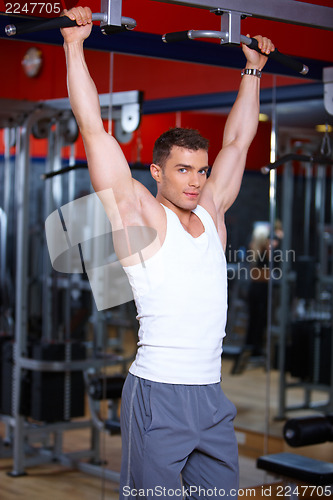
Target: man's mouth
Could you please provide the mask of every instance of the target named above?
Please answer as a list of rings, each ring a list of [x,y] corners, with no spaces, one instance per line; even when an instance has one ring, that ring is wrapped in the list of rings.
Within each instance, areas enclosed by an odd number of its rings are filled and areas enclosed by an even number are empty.
[[[199,195],[199,193],[197,192],[184,192],[185,195],[189,198],[197,198]]]

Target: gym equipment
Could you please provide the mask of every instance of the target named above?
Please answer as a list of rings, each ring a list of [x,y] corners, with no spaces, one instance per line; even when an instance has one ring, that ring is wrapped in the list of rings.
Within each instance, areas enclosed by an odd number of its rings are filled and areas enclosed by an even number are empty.
[[[109,51],[110,47],[116,52],[163,58],[168,60],[189,61],[204,64],[210,64],[221,67],[226,66],[239,69],[243,63],[243,56],[241,52],[232,50],[227,46],[222,55],[220,48],[217,44],[210,44],[209,50],[205,53],[206,43],[198,40],[193,44],[164,45],[161,41],[160,35],[149,33],[138,32],[134,30],[130,33],[119,33],[114,36],[112,41],[100,36],[100,29],[95,25],[92,34],[86,42],[86,48]],[[325,29],[333,31],[333,8],[299,2],[295,5],[294,0],[274,0],[274,6],[267,2],[263,5],[257,0],[237,0],[236,4],[228,0],[215,0],[207,1],[203,0],[191,2],[166,2],[175,5],[175,15],[177,11],[176,3],[206,9],[225,18],[230,13],[241,19],[249,16],[286,22]],[[33,41],[37,43],[50,43],[62,44],[62,36],[58,33],[53,33],[52,30],[29,35],[17,34],[18,39]],[[307,65],[311,64],[309,76],[313,79],[321,80],[324,65],[323,61],[311,60]],[[265,73],[277,73],[292,76],[293,71],[280,65],[273,62],[265,67]],[[231,27],[232,37],[228,38],[230,43],[240,43],[240,30],[236,33],[232,26],[237,23],[232,22]],[[7,16],[0,16],[0,37],[8,37],[5,33],[5,27],[8,22]],[[12,16],[13,25],[22,23],[22,17]],[[119,6],[122,0],[109,0],[109,6]]]
[[[241,26],[241,20],[245,15],[240,11],[236,12],[229,9],[223,10],[219,8],[216,10],[211,10],[211,12],[221,16],[221,31],[203,30],[190,30],[164,34],[161,39],[166,43],[183,41],[188,39],[192,40],[198,38],[216,38],[221,40],[220,44],[238,44],[242,43],[259,52],[258,44],[256,39],[246,37],[240,34]],[[290,57],[280,53],[277,49],[276,49],[267,56],[272,59],[273,59],[303,75],[307,74],[309,69],[306,65]]]
[[[132,91],[118,92],[112,92],[112,100],[110,98],[110,94],[100,94],[99,99],[102,119],[108,119],[109,117],[110,104],[112,103],[112,118],[115,122],[115,135],[118,140],[117,131],[119,132],[121,136],[126,135],[127,141],[134,131],[139,127],[141,119],[141,113],[143,102],[143,94],[141,91],[133,90]],[[73,117],[68,97],[43,101],[46,106],[56,110],[68,113]]]
[[[266,174],[284,164],[291,161],[296,161],[305,162],[313,164],[329,165],[333,165],[333,159],[327,156],[315,154],[313,155],[306,155],[293,153],[289,153],[282,156],[276,161],[265,166],[261,168],[261,173]]]
[[[257,468],[273,473],[276,475],[295,480],[304,482],[312,486],[328,486],[327,490],[317,488],[320,495],[326,490],[326,496],[330,497],[333,491],[329,489],[333,482],[333,464],[319,460],[286,452],[259,457],[257,461]],[[287,498],[298,498],[298,495],[292,495],[293,491],[297,492],[297,486],[294,484],[288,484],[288,486],[281,486],[281,497],[284,488]],[[299,487],[299,497],[301,497],[305,490]]]
[[[16,136],[15,164],[17,204],[16,209],[16,278],[15,337],[1,337],[0,416],[5,425],[8,445],[6,449],[11,451],[13,460],[11,476],[19,476],[25,474],[26,469],[35,465],[56,460],[65,465],[76,467],[89,473],[115,481],[119,481],[119,474],[109,470],[101,470],[100,432],[109,432],[105,425],[101,428],[96,426],[92,415],[87,419],[76,421],[71,419],[83,414],[84,390],[83,375],[87,370],[97,375],[104,368],[117,365],[123,370],[134,357],[134,352],[127,356],[122,355],[123,331],[129,329],[136,335],[137,324],[133,313],[127,308],[108,311],[98,316],[88,311],[89,321],[93,329],[92,340],[72,339],[73,304],[90,291],[89,283],[83,274],[55,276],[52,270],[44,238],[39,241],[41,249],[39,274],[34,277],[41,292],[37,299],[37,305],[41,313],[39,329],[35,331],[30,323],[31,279],[29,260],[31,238],[30,229],[30,206],[37,202],[31,200],[32,181],[41,184],[40,176],[31,176],[32,162],[29,155],[31,135],[47,138],[48,152],[45,169],[48,174],[62,169],[62,148],[75,138],[75,128],[72,123],[73,117],[68,101],[57,100],[40,103],[29,103],[26,108],[24,103],[8,102],[2,110],[2,117],[8,116]],[[75,179],[75,170],[71,169],[67,174],[48,176],[43,187],[44,205],[41,214],[42,224],[53,210],[67,201],[75,198],[76,181],[83,188],[89,191],[90,184],[86,176],[87,186],[83,186],[84,178]],[[116,92],[112,100],[116,119],[133,131],[140,121],[140,92]],[[69,454],[62,451],[62,434],[65,430],[88,428],[91,432],[91,443],[88,449]],[[101,97],[102,115],[110,104],[110,96]],[[108,337],[108,327],[116,329],[114,337]],[[49,437],[54,432],[56,437],[51,447]],[[32,426],[26,416],[36,419]],[[73,166],[74,160],[72,152],[69,166]],[[91,460],[90,465],[81,460],[85,458]],[[89,300],[83,307],[92,308]],[[41,226],[39,231],[42,236],[45,228]],[[52,407],[51,396],[57,408]],[[106,348],[116,352],[105,352]]]
[[[136,21],[131,18],[121,16],[122,0],[101,0],[101,13],[92,13],[92,21],[100,21],[101,30],[103,34],[109,34],[125,30],[133,30],[136,26]],[[15,25],[14,24],[10,24],[5,27],[5,33],[9,36],[25,33],[70,27],[77,26],[76,22],[65,16],[47,19],[36,18],[36,20],[32,20]]]
[[[31,401],[30,414],[27,415],[38,421],[47,422],[57,422],[68,421],[72,418],[84,416],[84,383],[82,370],[72,371],[69,374],[68,381],[66,381],[67,372],[63,372],[31,371]],[[66,361],[84,360],[86,357],[86,350],[84,344],[80,343],[67,342],[50,344],[37,343],[32,346],[31,356],[34,360],[51,361]],[[52,400],[48,397],[52,393]]]
[[[54,171],[42,174],[41,177],[42,180],[50,179],[56,176],[61,175],[80,169],[87,169],[88,167],[87,163],[79,163],[74,165],[73,165],[62,168],[58,171]]]
[[[36,369],[37,367],[36,363],[35,365],[29,365],[28,361],[26,365],[28,368],[29,366],[31,367],[27,369]],[[68,368],[69,365],[64,364],[61,368],[64,369],[64,368]],[[73,367],[77,368],[79,366],[78,364]],[[45,366],[43,365],[39,365],[39,369],[41,366]],[[60,427],[57,429],[61,429]],[[15,471],[18,470],[17,468]],[[80,366],[82,366],[81,364]],[[290,3],[289,4],[290,6]]]
[[[67,372],[28,371],[22,372],[21,387],[20,414],[44,423],[68,421],[72,418],[84,416],[84,386],[82,370],[70,372],[68,383],[66,383]],[[14,417],[12,390],[13,390],[13,370],[15,354],[15,344],[12,338],[4,336],[0,345],[0,413]],[[32,359],[47,361],[65,361],[66,357],[70,360],[86,359],[86,350],[84,344],[80,343],[30,343],[28,350]]]
[[[333,30],[332,15],[332,8],[319,5],[314,5],[298,1],[296,5],[293,0],[272,0],[266,4],[259,3],[253,0],[233,0],[232,4],[229,0],[154,0],[161,2],[185,5],[206,9],[216,14],[221,15],[227,13],[243,17],[251,16],[266,19],[330,30]],[[101,28],[102,32],[107,34],[124,29],[134,29],[137,23],[132,19],[121,16],[122,0],[101,0],[101,13],[94,14],[93,20],[97,21],[101,21]],[[71,26],[76,24],[61,24],[69,21],[63,21],[59,23],[58,18],[50,19],[41,23],[40,19],[35,21],[19,24],[21,26],[9,25],[6,31],[8,36],[26,32],[23,24],[25,24],[29,32]],[[231,38],[229,42],[236,43]]]
[[[222,21],[222,27],[226,27],[227,31],[195,30],[191,30],[164,34],[161,39],[166,43],[183,41],[188,39],[192,40],[198,38],[214,38],[221,39],[221,44],[232,43],[242,43],[255,50],[261,53],[256,39],[240,35],[240,23],[241,15],[229,12],[223,14]],[[272,59],[273,59],[303,75],[308,73],[309,69],[306,65],[292,58],[281,53],[276,49],[267,56]],[[236,17],[236,23],[234,20]]]
[[[328,441],[333,441],[333,415],[329,415],[325,416],[321,415],[316,415],[318,416],[304,417],[290,419],[285,423],[283,431],[284,438],[288,445],[293,447],[308,446],[310,445],[324,443]]]
[[[14,129],[5,127],[4,132],[4,144],[5,148],[4,155],[3,199],[0,202],[0,335],[4,333],[8,335],[13,333],[13,309],[14,305],[13,288],[13,269],[10,269],[8,255],[11,250],[11,239],[10,226],[13,222],[13,218],[11,213],[11,178],[13,166],[10,155],[10,147],[15,144],[15,136],[13,132]]]
[[[88,390],[89,394],[94,400],[113,399],[120,399],[123,386],[126,378],[122,375],[113,375],[115,376],[103,377],[95,377],[90,381]]]
[[[12,366],[12,350],[13,340],[11,336],[5,334],[0,336],[0,414],[10,414],[11,410],[12,376],[11,378]],[[9,374],[8,371],[8,364],[9,366]],[[9,355],[7,354],[9,349]],[[8,345],[10,346],[8,350]]]
[[[282,255],[286,256],[289,248],[295,249],[295,256],[292,260],[284,258],[281,263],[282,278],[279,284],[279,299],[280,309],[276,324],[273,325],[276,344],[278,349],[279,389],[278,414],[275,419],[284,419],[286,411],[301,409],[320,408],[326,412],[331,412],[333,407],[333,371],[331,365],[333,340],[332,321],[332,274],[331,270],[332,230],[333,219],[331,211],[332,201],[332,183],[331,178],[333,161],[330,148],[327,129],[318,148],[317,136],[312,135],[304,145],[298,141],[293,145],[293,137],[288,136],[288,141],[292,144],[291,151],[263,169],[263,173],[274,172],[277,167],[284,164],[282,179],[282,223],[284,234],[282,242]],[[304,401],[296,405],[287,405],[286,393],[294,388],[301,388],[304,392]],[[327,393],[327,400],[315,403],[312,399],[312,394],[316,389]],[[304,208],[304,212],[295,210],[296,195],[301,197]],[[300,165],[292,165],[293,160],[300,162]],[[291,380],[288,374],[297,378]],[[298,176],[293,175],[298,171]]]
[[[174,4],[178,4],[205,9],[218,14],[225,12],[234,12],[246,17],[251,16],[259,18],[284,22],[292,24],[305,25],[324,29],[333,30],[332,17],[332,8],[317,5],[313,5],[299,1],[295,2],[292,0],[271,0],[268,2],[259,2],[255,0],[225,0],[154,0]]]
[[[121,374],[108,376],[96,376],[90,378],[86,377],[88,400],[90,411],[94,424],[98,429],[107,431],[111,434],[120,434],[120,421],[117,413],[118,411],[118,403],[121,397],[123,387],[125,380],[125,376]],[[95,409],[95,402],[101,401],[104,400],[108,400],[109,418],[102,420]]]
[[[87,163],[81,162],[73,165],[69,166],[63,168],[58,171],[54,171],[42,174],[40,179],[46,180],[44,179],[49,179],[58,175],[62,175],[70,172],[73,171],[81,169],[87,169],[88,167]],[[148,168],[147,165],[141,164],[138,162],[133,163],[135,164],[130,165],[131,170],[141,170],[147,172]]]
[[[287,452],[279,453],[261,456],[257,460],[257,466],[258,468],[285,478],[288,485],[281,486],[281,496],[296,498],[304,496],[305,491],[304,487],[293,484],[293,481],[301,481],[310,485],[309,488],[319,487],[312,490],[312,494],[317,491],[319,496],[323,495],[328,496],[332,496],[333,474],[333,463],[329,463],[324,461],[310,458]],[[283,430],[284,438],[289,445],[293,447],[297,447],[318,444],[333,440],[333,415],[323,416],[302,417],[288,420],[285,425]]]
[[[331,380],[331,329],[330,324],[322,321],[306,319],[292,322],[290,326],[290,338],[286,354],[286,369],[292,376],[296,378],[302,383],[330,386]]]
[[[220,7],[216,10],[212,9],[210,10],[216,14],[221,15],[221,27],[222,31],[202,30],[191,30],[164,34],[161,39],[166,43],[183,41],[187,39],[206,38],[216,38],[221,39],[221,44],[229,43],[232,44],[238,44],[242,43],[259,52],[257,40],[240,35],[240,20],[247,16],[240,11],[233,11],[229,9],[223,11]],[[104,12],[93,14],[93,21],[101,21],[101,29],[104,34],[108,34],[125,29],[135,29],[136,23],[133,19],[121,17],[122,0],[102,0],[101,9]],[[66,16],[62,17],[54,18],[42,22],[38,21],[32,21],[16,25],[7,25],[4,30],[8,36],[34,31],[47,30],[64,27],[75,26],[76,22]],[[307,74],[309,70],[307,66],[291,57],[281,53],[276,49],[267,56],[303,75]]]
[[[330,114],[333,115],[333,67],[326,67],[328,68],[324,68],[323,72],[324,92],[324,103],[326,111]]]

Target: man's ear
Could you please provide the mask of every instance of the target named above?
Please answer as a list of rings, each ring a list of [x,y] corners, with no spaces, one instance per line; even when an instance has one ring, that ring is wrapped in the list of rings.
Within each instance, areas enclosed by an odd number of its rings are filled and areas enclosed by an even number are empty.
[[[153,163],[153,164],[150,165],[150,171],[153,178],[156,182],[161,182],[162,169],[161,166],[158,165]]]

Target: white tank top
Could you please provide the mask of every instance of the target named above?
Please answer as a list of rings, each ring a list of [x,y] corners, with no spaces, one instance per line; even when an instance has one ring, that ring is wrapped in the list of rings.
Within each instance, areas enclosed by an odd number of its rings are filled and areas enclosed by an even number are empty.
[[[221,380],[221,366],[222,340],[225,335],[225,330],[227,307],[227,275],[225,254],[214,223],[208,212],[199,205],[193,211],[202,221],[205,231],[197,238],[192,237],[182,226],[178,217],[173,211],[162,205],[166,211],[167,221],[167,229],[165,241],[159,251],[144,263],[124,268],[132,287],[140,324],[137,356],[129,370],[133,375],[157,382],[196,385],[216,383]]]

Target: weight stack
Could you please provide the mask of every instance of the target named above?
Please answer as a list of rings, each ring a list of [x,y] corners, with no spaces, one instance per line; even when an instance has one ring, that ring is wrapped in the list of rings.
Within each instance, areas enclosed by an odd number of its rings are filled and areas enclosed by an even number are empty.
[[[331,325],[325,325],[315,320],[304,321],[293,322],[291,332],[291,342],[288,354],[288,369],[292,376],[300,378],[302,381],[330,385],[331,371]]]
[[[295,264],[296,276],[296,286],[295,293],[296,297],[300,298],[309,299],[316,299],[316,263],[314,257],[308,256],[299,256]]]
[[[57,421],[69,421],[71,418],[84,416],[85,410],[84,397],[85,391],[83,375],[82,371],[57,372],[37,371],[31,371],[31,417],[36,420],[49,423]],[[32,347],[32,356],[34,360],[47,361],[65,361],[66,351],[66,344],[68,350],[68,344],[62,343],[55,344],[37,344]],[[86,351],[85,346],[81,343],[70,343],[71,361],[82,360],[86,358]]]
[[[332,338],[332,325],[322,325],[321,331],[320,354],[319,376],[318,381],[321,384],[331,385],[331,370],[333,369],[332,364],[331,354]]]
[[[13,343],[10,336],[1,336],[0,339],[0,414],[4,414],[8,415],[12,414],[12,395],[13,381],[12,377],[13,363]]]
[[[14,387],[13,383],[14,373],[14,353],[15,343],[12,337],[8,336],[4,337],[0,337],[0,413],[6,415],[14,416],[14,411],[13,407],[14,401],[14,393],[13,395]],[[19,411],[21,415],[29,415],[30,411],[30,372],[26,370],[22,370],[21,374]]]

